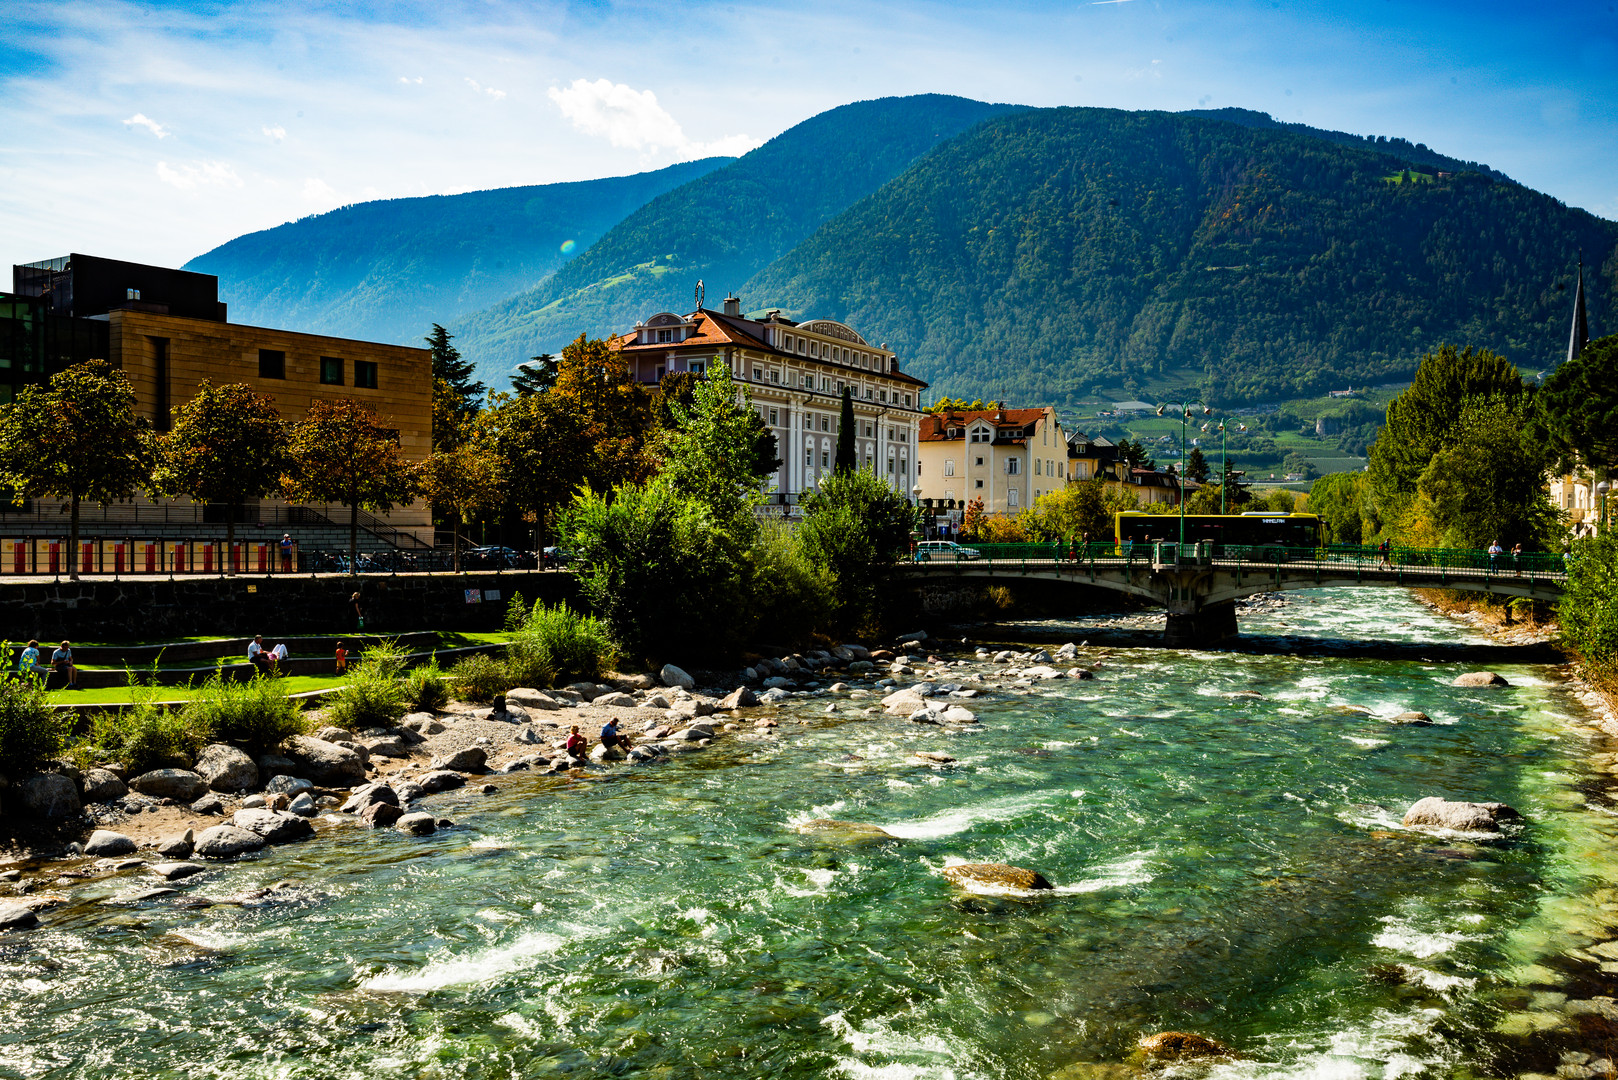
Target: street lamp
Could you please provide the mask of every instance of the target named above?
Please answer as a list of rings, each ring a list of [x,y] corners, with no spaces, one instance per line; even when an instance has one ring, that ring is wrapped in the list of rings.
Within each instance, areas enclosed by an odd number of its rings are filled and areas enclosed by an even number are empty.
[[[1607,513],[1606,504],[1607,496],[1612,487],[1610,481],[1604,480],[1597,484],[1595,489],[1600,498],[1598,525],[1598,533],[1605,533],[1607,529]]]
[[[1228,426],[1233,422],[1232,418],[1223,418],[1215,422],[1211,421],[1202,425],[1201,430],[1205,433],[1209,432],[1212,425],[1217,424],[1216,430],[1221,433],[1222,441],[1221,470],[1221,515],[1227,514],[1227,481],[1229,474],[1226,460],[1228,452]],[[1247,430],[1245,424],[1236,424],[1236,430],[1244,434]]]
[[[1185,480],[1184,476],[1186,425],[1192,414],[1193,406],[1202,403],[1181,403],[1176,407],[1181,413],[1182,430],[1180,444],[1180,463],[1177,472],[1179,479],[1179,499],[1180,521],[1179,544],[1176,557],[1177,563],[1185,543]],[[1157,407],[1156,414],[1160,417],[1164,415],[1168,402]],[[1203,415],[1211,415],[1212,411],[1210,406],[1202,405]]]

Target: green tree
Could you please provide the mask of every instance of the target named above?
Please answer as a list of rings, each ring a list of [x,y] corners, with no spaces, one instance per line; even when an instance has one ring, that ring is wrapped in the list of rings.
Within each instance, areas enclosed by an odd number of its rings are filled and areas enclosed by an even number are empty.
[[[1588,342],[1580,356],[1559,365],[1546,380],[1536,399],[1538,423],[1547,433],[1554,447],[1564,459],[1576,458],[1601,475],[1609,474],[1618,461],[1618,334]]]
[[[1610,691],[1618,691],[1618,533],[1609,532],[1596,537],[1584,538],[1574,543],[1568,558],[1568,577],[1558,609],[1558,619],[1565,643],[1576,652],[1584,663],[1587,676]]]
[[[1193,447],[1187,457],[1185,475],[1190,479],[1202,484],[1207,482],[1211,472],[1210,467],[1200,447]]]
[[[77,580],[81,502],[87,499],[102,505],[129,498],[150,480],[153,454],[149,425],[135,414],[136,397],[125,374],[101,360],[90,360],[53,375],[48,386],[25,386],[11,404],[0,407],[0,482],[10,487],[18,505],[28,496],[65,498],[70,502],[70,578]]]
[[[446,447],[478,408],[485,391],[484,384],[473,379],[476,366],[462,358],[459,350],[450,343],[453,337],[442,325],[433,323],[431,332],[424,340],[428,345],[431,357],[431,371],[434,382],[434,422],[433,443],[436,448]]]
[[[1108,485],[1102,478],[1095,478],[1047,493],[1036,500],[1028,526],[1031,538],[1037,541],[1083,542],[1087,536],[1090,542],[1102,542],[1115,536],[1115,514],[1138,508],[1138,500],[1123,485]]]
[[[745,391],[737,387],[727,366],[716,365],[693,388],[693,404],[689,407],[676,403],[670,405],[675,427],[664,434],[659,448],[663,461],[660,475],[677,495],[702,501],[717,519],[736,531],[739,539],[750,539],[756,524],[751,509],[761,499],[763,482],[781,466],[774,454],[774,439],[752,406]],[[761,435],[769,439],[768,456],[760,454]]]
[[[412,501],[417,493],[415,472],[404,460],[397,430],[384,427],[374,412],[365,405],[347,398],[317,399],[310,407],[306,418],[291,426],[289,445],[291,466],[282,483],[289,497],[297,500],[340,504],[349,507],[349,556],[351,573],[357,573],[358,511],[383,512]]]
[[[855,420],[850,389],[846,386],[843,391],[834,465],[834,472],[851,472],[857,468],[856,434]]]
[[[1362,502],[1365,484],[1365,473],[1356,471],[1327,474],[1314,481],[1309,491],[1308,502],[1309,511],[1320,517],[1325,530],[1327,543],[1352,545],[1362,543]]]
[[[1525,402],[1496,397],[1476,399],[1464,408],[1447,443],[1437,451],[1417,482],[1418,509],[1430,517],[1445,546],[1480,550],[1497,541],[1508,548],[1519,542],[1530,548],[1548,546],[1555,540],[1560,518],[1540,484],[1552,453],[1524,427]]]
[[[1243,473],[1235,469],[1233,462],[1227,460],[1224,465],[1220,487],[1222,492],[1222,512],[1239,512],[1239,508],[1251,500],[1250,486],[1242,481]]]
[[[435,451],[418,469],[417,482],[424,496],[449,517],[452,533],[452,569],[458,573],[461,569],[461,528],[464,522],[477,520],[497,511],[506,495],[501,457],[491,439],[475,437],[461,442],[453,449]]]
[[[918,524],[917,510],[908,500],[867,469],[836,471],[822,483],[818,491],[805,492],[802,502],[804,518],[798,532],[802,549],[811,562],[831,572],[835,579],[836,621],[840,630],[857,631],[868,628],[880,619],[882,581],[905,551]]]
[[[961,412],[974,411],[984,411],[988,407],[982,399],[976,399],[969,402],[965,398],[953,399],[947,396],[942,396],[930,406],[926,407],[921,411],[932,414],[940,414],[951,411]]]
[[[245,500],[267,497],[280,491],[282,476],[290,469],[287,429],[272,399],[241,383],[216,386],[204,379],[191,400],[176,410],[172,430],[157,437],[156,464],[152,478],[153,493],[169,497],[186,497],[202,504],[227,507],[227,551],[233,550],[236,521]]]
[[[556,383],[558,365],[554,355],[546,353],[531,358],[529,362],[518,365],[510,380],[512,389],[519,397],[535,393],[544,393],[550,391]]]
[[[1118,445],[1121,460],[1130,468],[1156,469],[1156,463],[1142,442],[1137,439],[1133,441],[1127,440],[1122,441]]]
[[[1282,467],[1285,474],[1300,474],[1305,480],[1312,480],[1319,476],[1319,470],[1309,458],[1299,451],[1292,451],[1287,454],[1283,461]]]
[[[515,511],[533,522],[536,549],[559,513],[581,486],[587,487],[591,466],[591,452],[585,420],[552,393],[521,396],[496,395],[478,421],[479,437],[487,441],[499,463],[507,498]]]

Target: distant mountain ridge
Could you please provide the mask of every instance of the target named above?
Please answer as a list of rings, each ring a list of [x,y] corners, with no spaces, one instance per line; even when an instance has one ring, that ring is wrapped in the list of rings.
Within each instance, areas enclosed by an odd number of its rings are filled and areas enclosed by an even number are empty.
[[[652,172],[603,179],[361,203],[238,237],[186,263],[185,269],[217,275],[233,321],[401,344],[417,345],[434,322],[447,323],[532,287],[589,246],[621,219],[663,193],[729,164],[736,159],[721,157],[683,163]]]
[[[1408,375],[1424,350],[1443,342],[1488,346],[1533,369],[1565,347],[1574,252],[1607,263],[1591,302],[1613,312],[1618,226],[1491,175],[1461,171],[1441,182],[1393,183],[1410,158],[1307,134],[1192,115],[1092,109],[1047,109],[997,117],[936,148],[893,181],[831,221],[743,286],[744,307],[779,306],[790,316],[841,319],[897,347],[908,371],[934,382],[932,393],[1064,404],[1102,391],[1133,397],[1175,386],[1225,402],[1314,394],[1341,383],[1381,382]]]
[[[791,128],[733,163],[656,198],[622,220],[588,252],[568,263],[542,285],[453,324],[462,353],[479,364],[479,378],[501,386],[513,366],[540,352],[553,352],[583,331],[595,336],[630,329],[636,320],[663,309],[690,311],[697,281],[703,280],[712,304],[806,238],[820,225],[892,179],[932,147],[991,117],[1022,109],[937,94],[857,102],[824,112]]]

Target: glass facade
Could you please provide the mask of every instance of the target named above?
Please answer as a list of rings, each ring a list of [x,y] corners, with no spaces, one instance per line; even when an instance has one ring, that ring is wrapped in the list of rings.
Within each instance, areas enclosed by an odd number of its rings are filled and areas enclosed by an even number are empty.
[[[89,359],[106,359],[109,354],[109,323],[101,319],[86,319],[54,314],[49,298],[0,293],[0,403],[13,401],[20,386],[42,383],[52,374]]]

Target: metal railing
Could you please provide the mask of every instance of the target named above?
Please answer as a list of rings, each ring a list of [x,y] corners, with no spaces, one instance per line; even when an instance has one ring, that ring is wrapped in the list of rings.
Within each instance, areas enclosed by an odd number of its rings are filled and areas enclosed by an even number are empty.
[[[64,577],[76,571],[82,576],[138,577],[167,576],[281,576],[349,573],[353,566],[362,574],[450,573],[454,568],[453,552],[439,549],[360,552],[352,562],[347,548],[308,548],[295,541],[289,556],[276,541],[239,540],[228,550],[224,538],[166,539],[132,538],[82,538],[75,558],[69,540],[61,537],[0,538],[0,582],[9,577]],[[462,550],[462,572],[522,572],[545,568],[540,557],[531,552]]]

